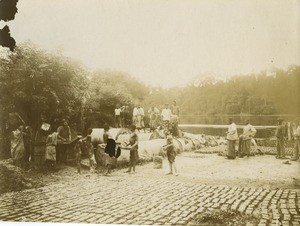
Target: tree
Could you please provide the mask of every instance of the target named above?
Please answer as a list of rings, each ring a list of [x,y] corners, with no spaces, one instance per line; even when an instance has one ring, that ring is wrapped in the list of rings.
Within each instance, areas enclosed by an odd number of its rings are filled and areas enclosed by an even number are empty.
[[[107,124],[113,125],[114,119],[114,110],[117,105],[123,106],[126,105],[132,108],[137,103],[142,101],[145,97],[149,89],[143,84],[129,75],[128,74],[116,71],[99,71],[101,70],[94,72],[89,85],[89,97],[86,103],[86,114],[90,114],[93,112],[98,112],[98,119],[101,118],[96,126],[103,126],[104,123],[109,123]]]
[[[49,122],[56,116],[69,116],[71,120],[80,117],[80,110],[87,87],[87,74],[85,69],[79,63],[60,55],[49,53],[40,49],[29,41],[17,46],[14,52],[10,52],[7,56],[0,59],[0,84],[1,88],[0,92],[1,98],[0,103],[2,111],[2,118],[5,118],[9,112],[18,112],[27,124],[37,129],[41,115],[45,115]]]

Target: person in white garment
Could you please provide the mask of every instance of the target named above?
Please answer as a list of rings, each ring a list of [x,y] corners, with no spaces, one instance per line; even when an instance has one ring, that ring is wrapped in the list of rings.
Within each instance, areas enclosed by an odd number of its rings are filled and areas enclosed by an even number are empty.
[[[161,113],[163,124],[164,132],[165,136],[166,136],[171,133],[170,122],[172,115],[172,113],[171,109],[170,109],[168,104],[166,103],[164,108],[163,108]]]
[[[257,131],[256,130],[250,123],[249,120],[246,120],[246,124],[244,128],[243,129],[242,140],[242,152],[240,157],[244,157],[245,156],[249,157],[250,155],[250,150],[251,140],[255,135]]]
[[[293,131],[294,147],[294,151],[292,156],[291,161],[295,161],[299,160],[300,144],[300,125],[295,123],[293,125]]]
[[[234,159],[236,158],[235,145],[237,139],[238,141],[238,136],[236,124],[234,123],[232,118],[229,118],[229,125],[227,133],[226,131],[227,147],[228,151],[227,158],[230,159]]]
[[[115,111],[115,126],[116,128],[120,128],[122,127],[122,123],[121,114],[122,110],[119,105],[117,105]]]

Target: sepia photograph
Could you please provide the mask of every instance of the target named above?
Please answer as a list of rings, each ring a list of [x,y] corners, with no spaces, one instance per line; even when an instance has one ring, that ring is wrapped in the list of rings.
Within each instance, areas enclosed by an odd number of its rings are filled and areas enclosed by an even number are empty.
[[[34,225],[41,226],[121,225],[230,226],[300,226],[300,0],[36,0],[0,0],[0,226]]]

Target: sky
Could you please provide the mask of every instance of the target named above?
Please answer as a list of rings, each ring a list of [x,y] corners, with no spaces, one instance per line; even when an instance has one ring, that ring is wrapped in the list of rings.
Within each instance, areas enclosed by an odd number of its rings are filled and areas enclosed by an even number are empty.
[[[61,51],[65,55],[79,60],[91,70],[99,69],[106,70],[116,70],[128,73],[149,85],[162,87],[181,86],[185,85],[197,78],[209,74],[213,74],[220,78],[225,78],[231,75],[253,73],[276,67],[283,68],[294,63],[300,65],[300,0],[294,0],[179,0],[18,0],[18,12],[14,20],[7,23],[10,28],[12,37],[19,43],[30,40],[44,49],[51,51]]]

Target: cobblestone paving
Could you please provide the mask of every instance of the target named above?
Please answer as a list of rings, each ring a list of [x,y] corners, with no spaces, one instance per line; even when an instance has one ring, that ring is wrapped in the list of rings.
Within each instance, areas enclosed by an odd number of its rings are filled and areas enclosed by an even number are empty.
[[[88,177],[79,177],[71,182],[61,182],[37,189],[26,190],[19,192],[6,193],[0,196],[0,221],[45,222],[63,222],[115,224],[162,225],[185,225],[194,217],[203,211],[217,209],[238,211],[246,214],[250,214],[260,217],[260,225],[278,225],[279,220],[284,225],[300,225],[300,190],[272,190],[260,188],[248,188],[236,186],[213,186],[192,182],[188,183],[180,181],[178,177],[157,175],[147,179],[141,173],[130,175],[119,172],[110,177],[93,175],[92,179]]]

